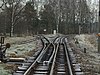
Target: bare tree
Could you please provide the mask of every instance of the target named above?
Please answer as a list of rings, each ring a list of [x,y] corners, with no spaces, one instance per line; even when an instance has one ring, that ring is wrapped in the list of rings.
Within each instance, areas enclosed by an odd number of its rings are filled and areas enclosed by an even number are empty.
[[[3,3],[5,3],[5,9],[9,18],[10,24],[11,24],[10,27],[10,36],[13,36],[14,34],[14,26],[19,22],[22,17],[21,16],[21,12],[23,11],[24,7],[23,2],[22,4],[23,0],[3,0]]]

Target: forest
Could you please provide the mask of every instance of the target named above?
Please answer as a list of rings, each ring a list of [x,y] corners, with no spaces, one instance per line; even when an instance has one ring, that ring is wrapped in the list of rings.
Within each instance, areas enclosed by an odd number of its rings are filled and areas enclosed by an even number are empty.
[[[11,36],[9,37],[16,36],[30,35],[41,34],[52,34],[54,29],[55,31],[56,29],[57,33],[65,34],[69,34],[90,33],[97,33],[98,31],[98,22],[95,17],[96,16],[93,11],[92,12],[88,4],[87,0],[45,0],[31,0],[27,1],[23,0],[1,0],[0,5],[0,35],[7,36]]]

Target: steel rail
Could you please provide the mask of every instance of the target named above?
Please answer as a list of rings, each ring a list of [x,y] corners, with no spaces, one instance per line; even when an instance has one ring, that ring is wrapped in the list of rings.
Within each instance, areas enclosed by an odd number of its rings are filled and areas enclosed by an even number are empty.
[[[45,52],[41,58],[42,59],[44,59],[39,61],[40,63],[36,64],[38,65],[34,67],[34,71],[32,73],[34,74],[32,75],[37,74],[41,73],[42,70],[43,73],[47,72],[47,75],[50,73],[50,67],[51,67],[50,63],[52,60],[51,56],[52,57],[54,52],[54,48],[55,50],[54,44],[50,43],[52,44],[46,49],[48,50],[45,50]],[[44,65],[44,67],[48,67],[46,72],[46,70],[43,71],[42,67],[41,69],[40,69],[41,65],[43,68]],[[48,55],[46,58],[45,55]],[[49,52],[49,56],[48,54]],[[40,65],[38,64],[42,64]],[[43,75],[43,74],[42,73],[42,75]]]
[[[72,69],[70,60],[68,54],[67,48],[65,42],[64,44],[63,42],[64,46],[65,50],[64,48],[66,54],[66,58],[69,70],[70,75],[74,75]]]
[[[31,73],[32,69],[41,58],[45,53],[49,47],[50,46],[50,42],[49,41],[46,37],[42,36],[40,36],[40,39],[42,43],[43,47],[42,48],[38,53],[34,59],[35,60],[31,63],[30,61],[31,66],[30,64],[25,71],[22,73],[21,71],[23,70],[19,70],[12,74],[14,75],[18,74],[25,75],[29,75]],[[27,63],[27,62],[26,61],[26,63]],[[18,73],[18,71],[19,71],[19,72]]]
[[[48,46],[45,44],[45,41],[43,41],[43,38],[46,39],[47,42],[50,43],[49,40],[43,36],[41,36],[40,40],[41,39],[41,41],[43,45],[43,47],[38,55],[39,55],[36,59],[28,68],[24,73],[23,75],[29,75],[30,72],[32,68],[36,64],[37,61],[39,61],[40,58],[41,58],[41,57],[45,51],[49,47],[49,45]],[[43,38],[42,38],[43,37]]]
[[[47,50],[50,45],[50,43],[46,48],[46,46],[43,40],[42,39],[42,38],[41,39],[43,45],[45,45],[43,49],[42,50],[42,51],[34,62],[27,70],[28,71],[24,71],[26,72],[22,75],[28,75],[31,69],[35,64],[37,61],[38,63],[40,59],[41,61],[41,59]],[[43,39],[47,39],[46,40],[49,44],[50,42],[47,38],[42,35],[41,37],[45,38]]]
[[[54,70],[53,72],[54,69],[54,66],[56,61],[57,51],[58,53],[59,44],[58,44],[56,49],[53,61],[51,68],[50,73],[49,75],[53,75]]]
[[[54,57],[54,56],[56,52],[56,46],[55,45],[56,41],[60,41],[60,38],[56,37],[53,42],[54,50],[49,60],[50,63]]]
[[[50,46],[50,44],[42,51],[37,60],[38,62],[41,61],[41,60],[43,56],[46,52]]]
[[[30,67],[26,70],[28,71],[24,71],[26,72],[22,75],[29,75],[30,70],[34,67],[32,66],[35,66],[36,62],[38,62],[45,53],[48,48],[50,45],[50,43],[47,47],[45,46],[40,54]]]
[[[66,38],[62,37],[60,40],[61,44],[65,45],[64,46],[64,49],[67,62],[68,66],[69,72],[70,75],[73,75],[73,71],[72,71],[70,59],[69,59],[66,46],[64,41],[62,41]],[[53,75],[55,66],[56,59],[58,51],[60,44],[58,44],[56,49],[53,61],[51,68],[50,73],[49,75]]]
[[[50,42],[46,37],[42,35],[41,38],[42,36],[45,40],[46,38],[46,40],[49,44]]]
[[[54,56],[56,49],[55,45],[53,43],[54,50],[49,60],[49,65],[52,60]]]
[[[55,60],[54,59],[56,56],[55,55],[57,53],[57,50],[59,46],[58,45],[60,44],[58,42],[60,41],[61,37],[57,37],[53,40],[52,44],[53,44],[54,47],[54,50],[49,60],[49,66],[51,67],[49,68],[49,72],[48,75],[52,75],[53,72],[53,69],[54,68],[53,65],[55,65]],[[50,66],[50,62],[52,62],[52,65]],[[58,44],[58,45],[57,44]],[[57,46],[56,45],[57,45]]]

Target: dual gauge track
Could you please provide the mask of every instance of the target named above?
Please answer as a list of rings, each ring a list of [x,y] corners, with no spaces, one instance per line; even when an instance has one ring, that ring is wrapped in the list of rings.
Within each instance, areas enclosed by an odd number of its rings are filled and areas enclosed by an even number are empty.
[[[43,36],[41,36],[41,42],[42,40],[43,47],[42,49],[37,51],[34,55],[28,58],[27,61],[23,62],[13,74],[14,75],[84,75],[82,71],[81,70],[80,65],[79,65],[75,62],[75,58],[73,53],[70,47],[69,49],[67,46],[68,45],[67,38],[63,37],[58,37],[53,40],[55,41],[50,42],[48,39]]]

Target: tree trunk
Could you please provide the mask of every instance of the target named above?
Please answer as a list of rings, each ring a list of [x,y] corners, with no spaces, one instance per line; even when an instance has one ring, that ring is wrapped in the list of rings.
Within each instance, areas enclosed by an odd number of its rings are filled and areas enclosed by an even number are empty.
[[[14,26],[12,22],[11,31],[10,37],[13,37],[14,35]]]
[[[100,54],[100,34],[98,37],[98,51]],[[100,11],[99,12],[99,23],[100,23]],[[99,25],[99,34],[100,32],[100,24],[97,24]],[[100,2],[100,0],[99,0],[99,4]],[[100,9],[100,7],[98,8]]]
[[[11,22],[11,26],[10,37],[14,36],[14,7],[12,3],[12,9]]]

